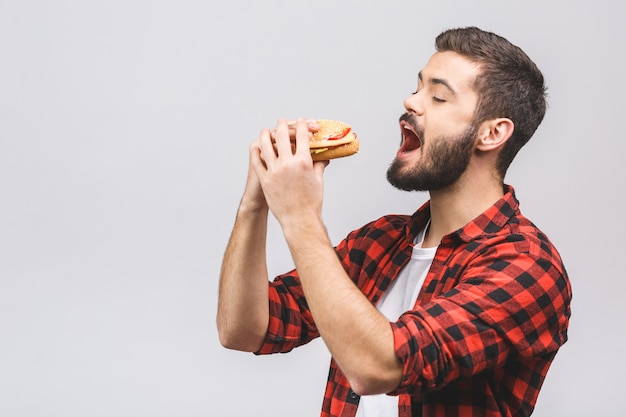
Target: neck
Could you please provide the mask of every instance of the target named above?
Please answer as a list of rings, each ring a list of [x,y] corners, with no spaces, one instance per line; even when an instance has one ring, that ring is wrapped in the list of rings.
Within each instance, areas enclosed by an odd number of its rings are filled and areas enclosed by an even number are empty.
[[[431,247],[438,246],[444,236],[464,226],[482,213],[504,196],[503,185],[501,181],[469,181],[461,179],[456,183],[445,189],[430,192],[431,223],[424,240],[423,247]]]

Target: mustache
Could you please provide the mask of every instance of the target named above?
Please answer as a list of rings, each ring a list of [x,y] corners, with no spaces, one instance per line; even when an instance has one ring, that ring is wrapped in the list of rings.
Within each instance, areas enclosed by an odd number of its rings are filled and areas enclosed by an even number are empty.
[[[409,123],[412,124],[414,124],[410,122],[413,120],[413,116],[410,113],[406,112],[400,116],[399,121],[400,122],[404,121]]]
[[[417,118],[411,113],[406,112],[400,116],[399,121],[400,122],[404,121],[405,122],[409,124],[415,129],[419,128],[418,121],[417,123]]]
[[[420,137],[421,138],[423,138],[423,129],[422,127],[417,120],[417,118],[414,114],[407,112],[406,112],[399,117],[399,122],[405,122],[410,125],[413,129]]]

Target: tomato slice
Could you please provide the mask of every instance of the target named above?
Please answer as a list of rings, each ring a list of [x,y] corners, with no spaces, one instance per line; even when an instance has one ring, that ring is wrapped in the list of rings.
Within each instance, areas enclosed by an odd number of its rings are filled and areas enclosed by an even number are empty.
[[[344,137],[351,131],[351,127],[346,127],[348,128],[344,128],[340,133],[329,137],[327,140],[335,140],[340,139]]]

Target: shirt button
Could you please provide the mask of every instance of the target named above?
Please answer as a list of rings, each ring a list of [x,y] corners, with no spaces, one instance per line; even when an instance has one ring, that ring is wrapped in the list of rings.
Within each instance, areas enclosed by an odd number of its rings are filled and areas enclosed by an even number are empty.
[[[358,404],[360,397],[359,395],[355,393],[352,389],[350,389],[348,394],[347,401],[348,403],[357,404]]]

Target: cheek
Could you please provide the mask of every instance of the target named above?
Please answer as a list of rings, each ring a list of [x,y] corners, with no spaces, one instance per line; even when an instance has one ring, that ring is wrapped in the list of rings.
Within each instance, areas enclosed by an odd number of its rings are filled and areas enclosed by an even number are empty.
[[[439,115],[435,118],[431,118],[430,123],[425,129],[425,139],[436,137],[455,137],[463,134],[471,125],[473,115],[469,116],[466,113],[461,115],[456,112],[447,112]]]

